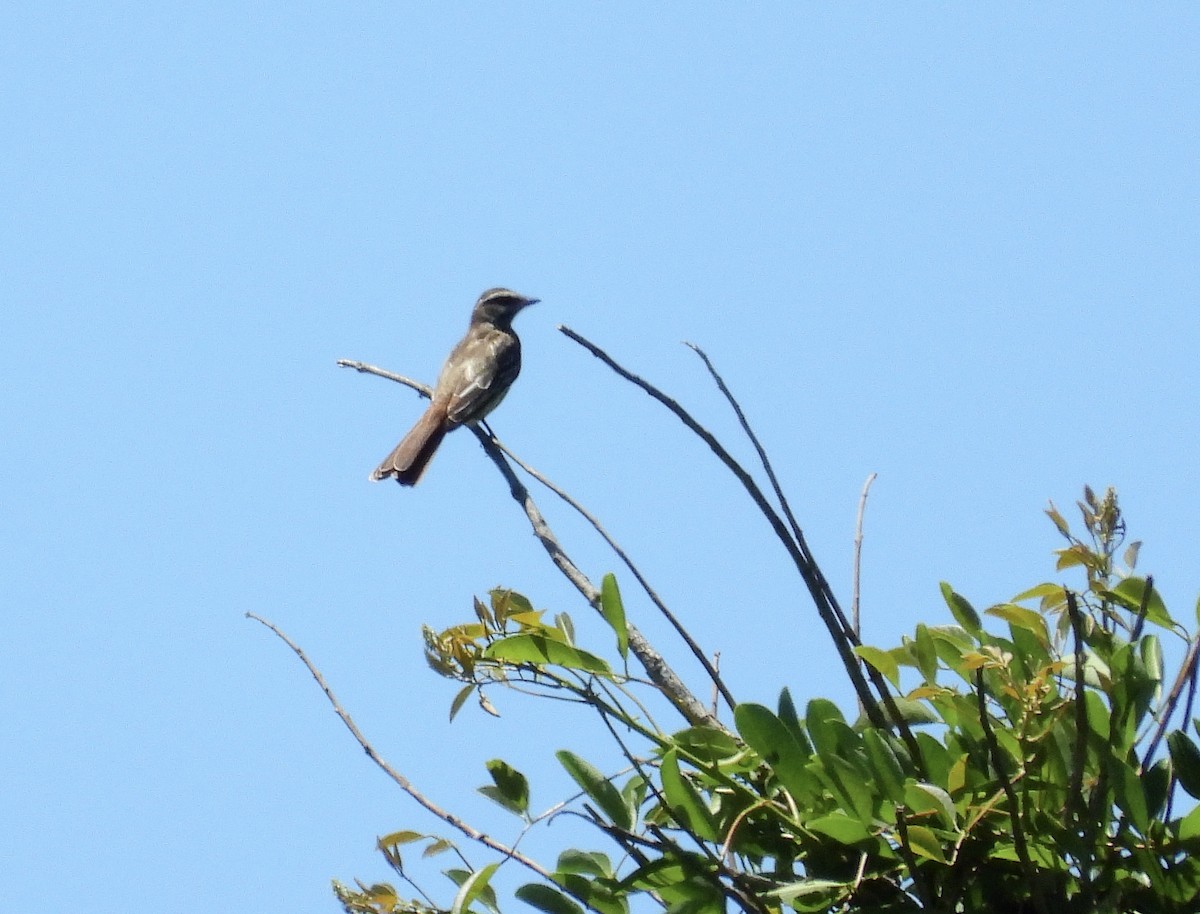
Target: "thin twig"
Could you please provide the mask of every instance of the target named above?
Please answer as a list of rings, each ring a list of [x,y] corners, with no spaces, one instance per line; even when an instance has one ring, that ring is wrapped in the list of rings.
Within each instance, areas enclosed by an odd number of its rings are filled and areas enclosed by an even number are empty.
[[[600,592],[570,558],[560,544],[526,487],[516,475],[500,449],[482,429],[473,428],[477,438],[490,458],[508,482],[512,497],[524,510],[535,535],[554,563],[594,609],[599,606]],[[633,624],[627,623],[629,647],[646,671],[647,675],[660,689],[664,695],[692,725],[709,725],[721,727],[720,723],[710,715],[701,702],[695,698],[661,656]]]
[[[819,580],[820,587],[827,595],[831,609],[836,616],[842,631],[852,638],[853,643],[858,644],[857,626],[852,627],[834,597],[809,548],[802,530],[792,511],[765,450],[736,399],[705,352],[693,343],[685,342],[702,360],[720,390],[732,407],[744,431],[754,447],[782,510],[789,524],[795,544]]]
[[[856,520],[854,543],[851,607],[851,616],[852,624],[855,635],[861,638],[860,597],[861,565],[861,556],[863,540],[863,527],[866,504],[870,488],[878,474],[872,471],[866,479],[860,495]]]
[[[418,381],[364,362],[346,359],[338,359],[336,364],[341,367],[350,368],[361,373],[372,374],[407,386],[428,399],[432,393],[432,388]]]
[[[1142,769],[1149,767],[1173,715],[1185,687],[1189,687],[1189,706],[1196,687],[1196,681],[1199,664],[1200,650],[1200,635],[1196,636],[1189,645],[1178,673],[1166,700],[1163,704],[1163,710],[1141,764]],[[1184,717],[1185,721],[1191,717],[1190,707]]]
[[[708,659],[705,653],[672,611],[668,608],[642,573],[625,551],[606,530],[595,516],[579,502],[547,477],[520,458],[508,447],[493,436],[493,443],[528,474],[564,501],[586,520],[628,568],[655,606],[673,628],[705,670],[715,689],[719,690],[731,710],[736,706],[734,697],[721,678],[718,670]]]
[[[716,716],[718,712],[718,680],[714,679],[710,705],[713,715]],[[720,662],[720,651],[714,653],[712,664],[714,670],[719,674]],[[733,706],[731,704],[731,711]]]
[[[624,368],[598,346],[561,324],[559,330],[603,362],[621,377],[634,384],[666,407],[703,441],[739,481],[773,529],[795,564],[812,597],[820,617],[829,632],[848,676],[872,724],[882,729],[889,729],[889,717],[909,749],[915,763],[923,770],[919,745],[896,705],[883,677],[868,666],[867,672],[888,712],[888,718],[883,715],[851,648],[854,637],[823,574],[803,542],[797,542],[752,477],[710,432],[702,426],[676,401],[645,380]]]
[[[341,705],[319,670],[296,643],[274,624],[252,612],[247,612],[245,616],[262,624],[284,642],[303,663],[324,693],[334,711],[371,760],[406,793],[433,815],[473,840],[521,864],[549,882],[553,882],[552,874],[532,859],[484,834],[456,816],[436,805],[423,794],[403,775],[389,764],[366,738],[352,718]]]
[[[739,403],[730,390],[706,353],[696,344],[685,341],[685,345],[694,351],[701,359],[720,390],[734,411],[745,433],[755,449],[785,516],[797,541],[803,540],[803,533],[792,511],[767,454],[758,437],[752,428]]]
[[[787,549],[813,596],[822,619],[831,633],[853,683],[866,705],[872,707],[876,704],[860,674],[854,657],[842,639],[836,637],[836,633],[843,630],[831,612],[813,576],[810,565],[798,548],[789,531],[752,477],[710,432],[696,421],[679,403],[648,382],[621,366],[601,348],[567,327],[560,325],[559,330],[603,362],[618,375],[637,386],[668,409],[702,440],[738,479],[775,531],[777,536]],[[886,726],[886,721],[879,719],[877,726]]]

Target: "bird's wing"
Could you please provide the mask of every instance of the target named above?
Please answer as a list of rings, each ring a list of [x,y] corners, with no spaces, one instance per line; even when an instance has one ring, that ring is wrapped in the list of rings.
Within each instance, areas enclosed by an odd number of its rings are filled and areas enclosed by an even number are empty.
[[[515,335],[496,330],[480,335],[468,335],[452,352],[438,381],[436,393],[447,396],[449,401],[447,416],[453,423],[460,424],[481,419],[499,403],[520,370],[520,344]]]

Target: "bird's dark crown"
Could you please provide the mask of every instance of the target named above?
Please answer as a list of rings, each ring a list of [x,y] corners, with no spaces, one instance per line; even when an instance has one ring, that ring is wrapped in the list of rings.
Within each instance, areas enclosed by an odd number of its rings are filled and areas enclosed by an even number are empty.
[[[530,299],[506,288],[496,287],[482,293],[476,303],[472,315],[472,322],[486,321],[490,323],[507,324],[524,307],[536,303],[538,299]]]

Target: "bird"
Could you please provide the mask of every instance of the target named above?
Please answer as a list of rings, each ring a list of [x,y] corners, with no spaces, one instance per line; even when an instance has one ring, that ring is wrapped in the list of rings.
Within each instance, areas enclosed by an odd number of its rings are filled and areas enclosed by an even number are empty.
[[[452,349],[441,370],[426,411],[395,448],[370,475],[372,481],[394,478],[401,486],[413,486],[419,481],[445,435],[460,425],[477,422],[490,413],[502,400],[519,373],[521,365],[521,343],[512,328],[512,321],[520,311],[540,300],[523,296],[509,289],[496,287],[484,291],[474,305],[466,335]]]

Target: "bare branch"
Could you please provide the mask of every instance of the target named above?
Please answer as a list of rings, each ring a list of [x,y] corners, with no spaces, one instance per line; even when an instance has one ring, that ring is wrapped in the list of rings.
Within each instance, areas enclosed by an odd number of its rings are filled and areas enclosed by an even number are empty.
[[[432,393],[432,388],[416,380],[356,360],[340,359],[335,363],[341,367],[351,368],[361,373],[371,374],[400,383],[411,388],[428,399]]]
[[[802,542],[797,542],[751,476],[711,433],[697,422],[678,402],[664,394],[651,384],[621,366],[599,347],[561,324],[558,330],[601,360],[620,376],[634,384],[665,406],[703,441],[737,478],[774,530],[777,537],[787,550],[811,594],[819,615],[829,632],[849,678],[873,725],[886,729],[889,725],[870,690],[851,648],[854,638],[822,573]],[[920,752],[911,731],[899,713],[883,680],[867,669],[896,726],[919,764]]]
[[[1185,721],[1191,718],[1190,704],[1197,686],[1197,678],[1200,668],[1200,633],[1190,642],[1175,680],[1162,707],[1159,720],[1141,763],[1142,770],[1147,768],[1151,763],[1185,688],[1189,690],[1188,708],[1184,716]]]
[[[485,451],[507,481],[513,498],[523,508],[535,535],[554,563],[591,606],[598,609],[600,604],[600,592],[574,563],[558,541],[529,492],[508,463],[497,441],[481,428],[471,428]],[[678,711],[693,725],[722,726],[691,693],[661,656],[633,624],[627,624],[630,649],[638,659],[649,677]]]
[[[851,608],[851,619],[854,632],[861,640],[860,599],[861,559],[863,536],[863,527],[865,511],[869,490],[878,474],[872,471],[865,482],[860,495],[856,522],[854,544]]]
[[[725,396],[735,413],[745,433],[755,449],[795,538],[799,542],[804,540],[802,531],[792,511],[765,450],[736,399],[706,353],[696,344],[685,341],[684,345],[688,347],[700,357],[721,392]]]
[[[392,767],[366,738],[352,718],[341,705],[322,675],[302,649],[274,624],[249,611],[245,616],[258,622],[270,630],[291,649],[306,667],[326,696],[334,711],[372,761],[403,790],[419,804],[432,814],[471,839],[521,864],[549,882],[554,882],[551,873],[532,859],[484,834],[461,819],[438,806],[421,793],[406,777]]]
[[[767,454],[749,423],[740,405],[705,352],[693,343],[685,342],[703,361],[710,374],[735,412],[743,429],[756,451],[790,527],[796,545],[819,579],[820,586],[826,591],[831,609],[836,616],[841,628],[852,640],[853,644],[858,644],[858,627],[849,623],[833,595],[808,546],[801,527],[793,514]]]
[[[708,660],[707,656],[674,614],[666,605],[625,551],[600,523],[598,519],[579,502],[540,472],[525,462],[493,436],[493,442],[515,463],[531,476],[559,497],[586,519],[630,571],[659,611],[674,629],[706,671],[715,689],[719,691],[731,710],[736,704],[731,692],[723,681],[716,666]]]

